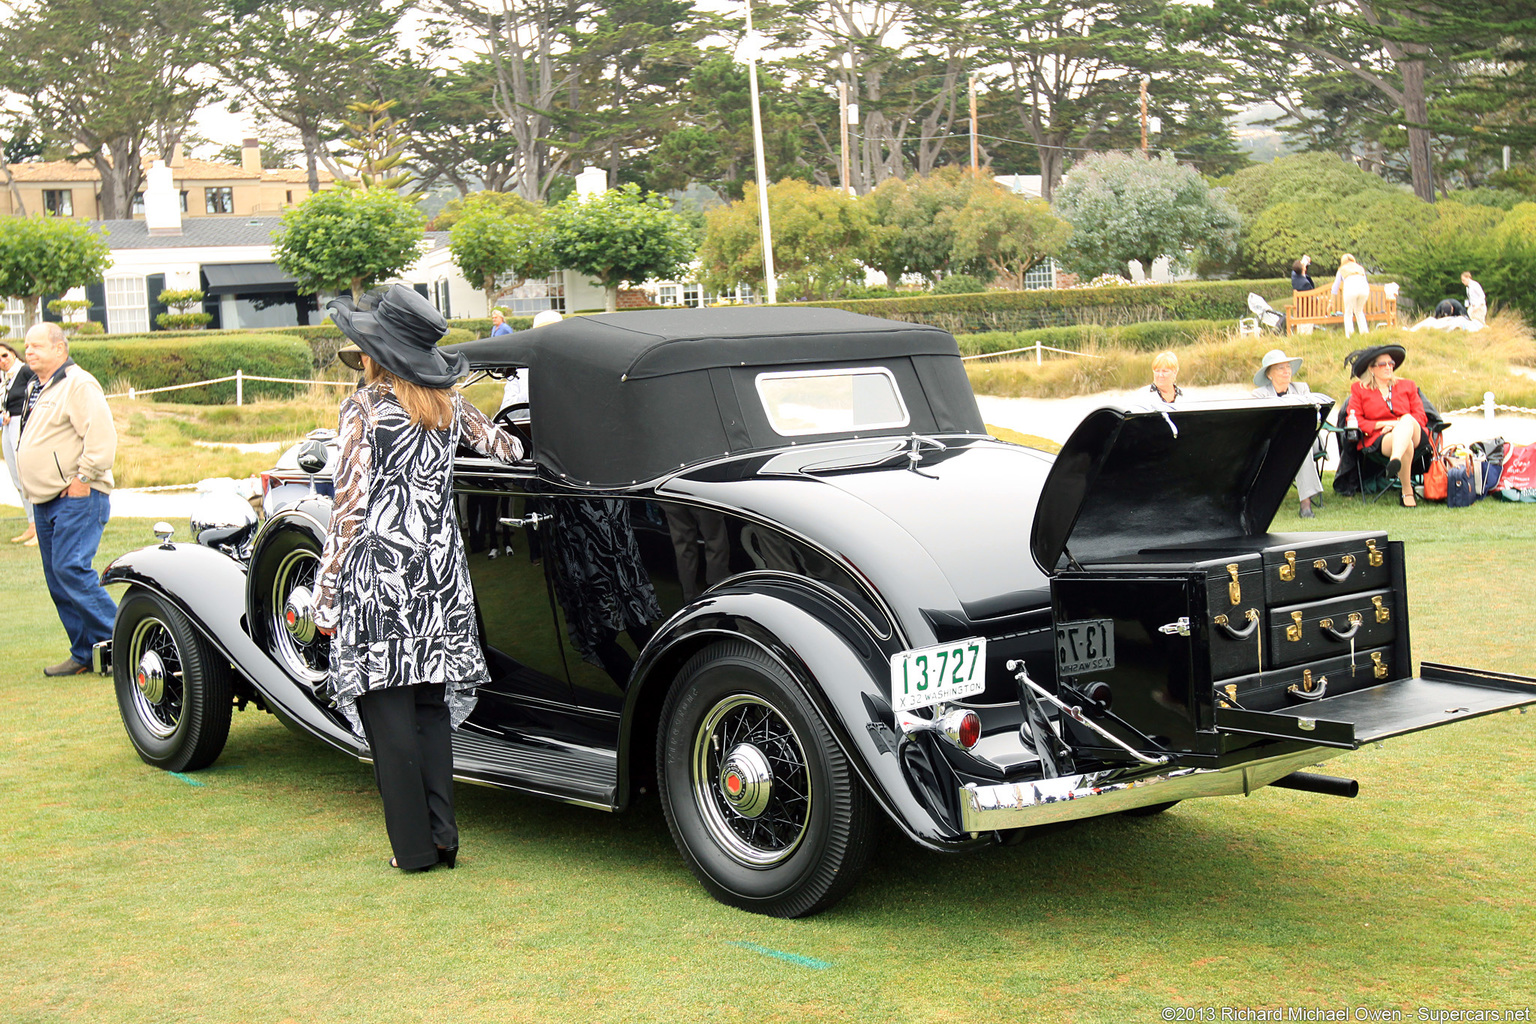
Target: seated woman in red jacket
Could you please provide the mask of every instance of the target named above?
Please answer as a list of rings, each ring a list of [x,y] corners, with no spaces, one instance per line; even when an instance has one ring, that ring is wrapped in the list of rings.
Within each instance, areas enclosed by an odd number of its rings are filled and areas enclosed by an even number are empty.
[[[1416,507],[1416,501],[1411,481],[1415,452],[1422,445],[1427,445],[1427,417],[1417,386],[1410,380],[1396,376],[1395,370],[1405,361],[1406,351],[1399,345],[1382,345],[1364,349],[1353,359],[1350,407],[1354,412],[1362,435],[1359,446],[1362,455],[1379,464],[1385,463],[1388,478],[1396,476],[1401,487],[1400,502],[1404,507]]]

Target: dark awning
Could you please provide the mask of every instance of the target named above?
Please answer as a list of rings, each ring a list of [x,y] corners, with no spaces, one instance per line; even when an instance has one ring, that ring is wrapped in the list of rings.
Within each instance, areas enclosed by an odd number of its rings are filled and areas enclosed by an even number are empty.
[[[210,295],[233,294],[252,294],[296,291],[297,281],[283,272],[274,262],[254,263],[204,264],[201,269],[207,284],[204,292]]]

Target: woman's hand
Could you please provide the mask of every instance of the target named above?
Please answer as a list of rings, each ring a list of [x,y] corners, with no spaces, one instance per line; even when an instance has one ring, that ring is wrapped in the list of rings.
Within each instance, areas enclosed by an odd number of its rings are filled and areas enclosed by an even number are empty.
[[[316,629],[319,634],[328,637],[334,636],[335,631],[334,629],[317,626]]]

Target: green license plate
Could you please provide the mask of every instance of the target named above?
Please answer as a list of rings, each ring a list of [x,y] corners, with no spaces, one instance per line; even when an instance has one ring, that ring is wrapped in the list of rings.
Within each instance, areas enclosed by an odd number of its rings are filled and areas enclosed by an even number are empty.
[[[900,652],[891,658],[892,707],[897,711],[908,711],[981,693],[985,688],[986,638],[976,637],[921,649]]]

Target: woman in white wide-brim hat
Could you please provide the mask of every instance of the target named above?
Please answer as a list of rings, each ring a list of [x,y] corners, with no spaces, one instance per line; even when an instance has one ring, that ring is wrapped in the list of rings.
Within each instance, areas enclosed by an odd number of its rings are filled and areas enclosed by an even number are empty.
[[[468,367],[463,355],[446,356],[436,345],[448,328],[441,314],[413,289],[400,285],[371,293],[355,304],[348,296],[328,304],[335,324],[356,345],[339,353],[346,365],[364,370],[364,385],[341,403],[334,504],[317,582],[314,621],[318,630],[332,636],[329,694],[370,747],[393,855],[389,865],[405,871],[424,871],[440,863],[455,866],[459,840],[453,806],[451,733],[474,708],[476,687],[490,681],[476,626],[476,608],[451,484],[454,456],[459,444],[508,463],[522,459],[522,445],[451,388]]]
[[[1253,398],[1293,400],[1315,405],[1324,396],[1313,396],[1307,384],[1293,379],[1302,362],[1301,357],[1289,357],[1279,348],[1266,353],[1254,378]],[[1314,505],[1320,507],[1320,496],[1323,489],[1315,455],[1323,442],[1319,440],[1296,474],[1295,482],[1300,500],[1299,517],[1314,518]]]

